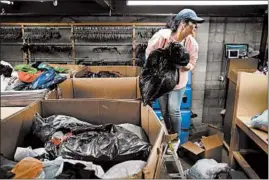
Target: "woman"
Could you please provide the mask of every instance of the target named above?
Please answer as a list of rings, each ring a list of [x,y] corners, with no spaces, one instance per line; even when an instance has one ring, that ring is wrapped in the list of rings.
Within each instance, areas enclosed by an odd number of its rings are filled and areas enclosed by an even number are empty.
[[[148,42],[148,46],[146,50],[146,59],[152,50],[165,47],[168,43],[176,41],[183,43],[190,55],[190,61],[188,65],[184,67],[179,67],[179,82],[176,86],[173,91],[170,92],[159,98],[159,102],[161,109],[162,114],[169,134],[178,133],[178,140],[173,144],[176,151],[180,143],[179,137],[181,128],[181,116],[180,107],[183,96],[185,91],[188,78],[188,72],[194,70],[198,56],[198,44],[194,38],[197,28],[197,23],[202,23],[204,20],[198,17],[194,11],[190,9],[184,9],[175,16],[170,19],[167,24],[167,29],[162,29],[156,33],[154,35]]]

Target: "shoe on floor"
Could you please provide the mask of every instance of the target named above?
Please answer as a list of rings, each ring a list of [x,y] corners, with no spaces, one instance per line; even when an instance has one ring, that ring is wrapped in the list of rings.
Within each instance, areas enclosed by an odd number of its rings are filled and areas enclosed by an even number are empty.
[[[172,142],[172,146],[175,151],[176,149],[176,153],[177,152],[180,145],[180,140],[173,140]],[[172,154],[172,150],[171,149],[170,150],[168,146],[167,153],[168,154]]]

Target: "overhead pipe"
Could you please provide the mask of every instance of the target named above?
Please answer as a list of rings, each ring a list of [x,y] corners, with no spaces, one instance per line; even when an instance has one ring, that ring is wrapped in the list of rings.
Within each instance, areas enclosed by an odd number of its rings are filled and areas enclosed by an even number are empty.
[[[94,16],[98,17],[99,16],[103,16],[105,17],[110,15],[107,13],[77,13],[73,14],[59,13],[49,13],[51,14],[45,13],[44,14],[38,13],[6,13],[5,15],[1,15],[2,17],[7,16],[7,17],[14,16],[56,16]],[[125,17],[166,17],[174,15],[177,15],[173,13],[131,13],[111,13],[111,16],[115,16],[120,17],[118,16]],[[217,14],[209,14],[211,13],[205,14],[200,14],[198,13],[199,16],[208,17],[243,17],[241,16],[248,17],[261,17],[264,15],[259,13],[247,14],[241,15],[243,14],[237,15],[233,15],[225,14],[221,15]]]

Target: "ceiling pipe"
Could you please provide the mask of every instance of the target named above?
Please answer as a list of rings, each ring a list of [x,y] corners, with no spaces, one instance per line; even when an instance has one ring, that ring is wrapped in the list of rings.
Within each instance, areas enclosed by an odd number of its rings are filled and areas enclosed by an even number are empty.
[[[4,16],[8,17],[27,16],[69,16],[96,16],[96,17],[100,16],[104,16],[105,17],[110,15],[106,13],[72,13],[74,14],[67,13],[69,14],[63,13],[43,13],[45,14],[37,13],[6,13],[5,15],[1,15],[1,17],[5,17]],[[169,13],[160,14],[154,13],[111,13],[111,16],[124,17],[168,17],[177,14]],[[208,17],[263,17],[263,14],[257,13],[249,14],[251,13],[245,14],[233,15],[225,14],[221,15],[217,14],[209,14],[211,13],[205,14],[200,14],[198,13],[199,16]]]

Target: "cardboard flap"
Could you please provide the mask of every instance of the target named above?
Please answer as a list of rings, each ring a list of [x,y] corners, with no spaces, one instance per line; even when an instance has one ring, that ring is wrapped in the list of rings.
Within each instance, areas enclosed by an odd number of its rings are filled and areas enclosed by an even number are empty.
[[[193,143],[189,141],[185,143],[182,145],[183,148],[191,152],[196,155],[200,154],[205,151],[205,150],[199,147]]]
[[[178,134],[176,133],[174,134],[172,134],[164,135],[163,142],[167,143],[177,138]]]
[[[204,146],[205,150],[209,150],[223,145],[223,143],[218,134],[217,134],[207,137],[201,139],[202,142]]]

